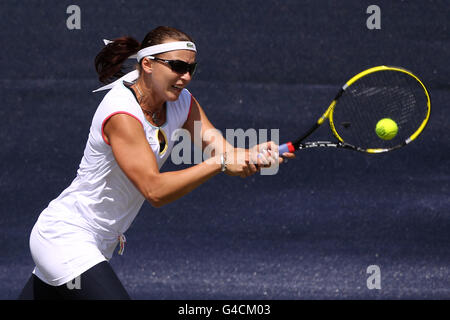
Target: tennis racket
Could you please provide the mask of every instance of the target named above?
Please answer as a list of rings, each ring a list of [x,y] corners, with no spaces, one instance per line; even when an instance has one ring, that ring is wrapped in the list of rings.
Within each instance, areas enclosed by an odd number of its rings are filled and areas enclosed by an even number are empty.
[[[412,72],[400,67],[388,66],[377,66],[361,72],[350,79],[339,91],[325,112],[312,127],[297,139],[279,146],[279,154],[310,148],[320,147],[348,149],[372,154],[386,152],[400,148],[415,140],[423,131],[430,117],[431,105],[429,94],[424,84]],[[335,141],[316,141],[304,142],[304,140],[320,127],[327,119]],[[376,131],[377,124],[382,120],[387,118],[394,121],[398,128],[395,136],[388,139],[380,138]]]

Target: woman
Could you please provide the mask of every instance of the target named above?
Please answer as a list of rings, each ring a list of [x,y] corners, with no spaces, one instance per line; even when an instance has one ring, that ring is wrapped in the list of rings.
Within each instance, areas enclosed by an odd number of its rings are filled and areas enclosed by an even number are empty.
[[[137,70],[105,87],[110,90],[103,99],[94,115],[87,144],[75,180],[40,215],[31,233],[30,240],[31,253],[36,266],[31,277],[20,295],[20,299],[129,299],[129,295],[108,263],[116,246],[120,244],[119,254],[123,252],[125,241],[124,235],[146,199],[156,208],[180,198],[220,172],[235,176],[247,177],[258,171],[260,166],[269,166],[277,161],[277,146],[271,142],[259,145],[250,150],[233,148],[222,136],[204,134],[214,129],[197,101],[185,88],[191,80],[196,67],[196,49],[192,39],[181,31],[168,27],[158,27],[147,34],[142,44],[130,37],[117,39],[107,45],[97,56],[95,62],[100,81],[106,82],[120,75],[123,62],[131,56],[136,55],[138,61]],[[185,128],[194,137],[194,121],[201,121],[202,147],[212,147],[212,156],[203,162],[183,170],[161,173],[159,170],[169,155],[174,143],[168,139],[176,129]],[[288,153],[285,157],[294,157]]]

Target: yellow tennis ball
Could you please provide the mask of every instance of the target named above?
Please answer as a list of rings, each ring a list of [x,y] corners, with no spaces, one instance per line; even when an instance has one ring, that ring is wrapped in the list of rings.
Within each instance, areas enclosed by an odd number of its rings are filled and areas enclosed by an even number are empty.
[[[375,131],[377,135],[377,136],[384,140],[390,140],[394,138],[397,135],[398,131],[398,127],[396,123],[396,122],[389,118],[384,118],[379,121],[376,125]]]

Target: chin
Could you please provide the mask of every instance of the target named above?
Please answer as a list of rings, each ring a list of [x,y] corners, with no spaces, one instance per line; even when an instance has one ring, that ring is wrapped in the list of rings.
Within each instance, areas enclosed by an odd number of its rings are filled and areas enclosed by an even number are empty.
[[[181,91],[179,92],[169,91],[167,95],[167,100],[170,101],[174,101],[178,100],[179,97],[181,93]]]

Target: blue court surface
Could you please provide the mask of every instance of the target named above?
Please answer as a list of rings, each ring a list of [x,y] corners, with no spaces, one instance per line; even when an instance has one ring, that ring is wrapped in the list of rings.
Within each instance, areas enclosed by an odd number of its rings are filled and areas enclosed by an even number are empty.
[[[0,3],[0,23],[2,50],[0,61],[0,133],[1,141],[0,166],[0,299],[15,299],[35,267],[28,246],[29,233],[39,214],[74,178],[83,153],[92,117],[104,93],[90,93],[99,86],[94,67],[94,57],[102,48],[102,39],[131,35],[141,41],[147,32],[159,25],[175,26],[193,36],[197,45],[199,68],[189,88],[217,129],[279,129],[280,144],[293,138],[317,120],[342,85],[353,75],[369,67],[386,64],[405,67],[418,75],[429,89],[432,101],[432,113],[428,126],[414,143],[392,153],[369,155],[343,150],[310,150],[298,152],[296,158],[281,166],[276,176],[255,175],[247,179],[218,175],[182,199],[158,209],[146,203],[127,233],[127,245],[123,256],[115,255],[110,262],[133,299],[450,299],[450,142],[448,117],[450,96],[450,31],[448,1],[429,0],[415,1],[236,1],[86,1],[33,1],[25,3],[5,0]],[[367,8],[374,3],[380,8],[381,29],[369,30]],[[80,29],[68,29],[67,22],[71,15],[65,11],[73,3],[81,9]],[[379,267],[380,288],[370,289],[367,284],[372,264]],[[178,170],[185,167],[168,161],[162,171]],[[327,138],[327,130],[321,130],[316,137]]]

